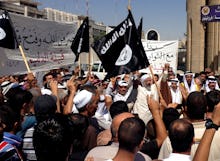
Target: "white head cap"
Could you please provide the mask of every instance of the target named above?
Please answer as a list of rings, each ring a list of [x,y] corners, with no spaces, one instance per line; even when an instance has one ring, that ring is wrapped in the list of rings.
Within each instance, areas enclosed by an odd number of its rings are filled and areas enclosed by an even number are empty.
[[[118,83],[119,86],[128,86],[128,83],[125,81],[124,80],[120,80]]]
[[[171,82],[175,82],[178,83],[179,82],[178,78],[176,78],[168,80]]]
[[[217,80],[214,76],[209,76],[207,80],[209,81],[207,82],[215,82],[216,84]]]
[[[78,93],[76,95],[73,100],[74,103],[76,108],[79,109],[83,108],[84,106],[88,104],[91,100],[93,95],[92,93],[86,90],[83,90]]]
[[[143,74],[145,75],[141,76],[140,80],[142,84],[143,83],[145,79],[150,78],[151,78],[151,75],[149,74]]]
[[[16,84],[8,81],[4,81],[1,85],[2,90],[2,94],[4,95],[11,89],[9,88],[13,88],[11,87],[15,85]]]

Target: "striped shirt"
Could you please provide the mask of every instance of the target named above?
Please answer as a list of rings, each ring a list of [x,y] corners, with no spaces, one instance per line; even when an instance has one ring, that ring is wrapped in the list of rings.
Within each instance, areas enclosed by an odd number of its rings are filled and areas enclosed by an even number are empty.
[[[0,143],[0,160],[3,161],[20,161],[22,160],[19,156],[17,151],[15,147],[8,143],[4,141],[3,141],[1,142]]]
[[[28,161],[36,161],[37,159],[35,153],[35,151],[33,145],[33,139],[34,127],[30,127],[32,128],[29,128],[26,132],[24,136],[23,142],[23,146],[22,149],[25,156],[27,160]]]

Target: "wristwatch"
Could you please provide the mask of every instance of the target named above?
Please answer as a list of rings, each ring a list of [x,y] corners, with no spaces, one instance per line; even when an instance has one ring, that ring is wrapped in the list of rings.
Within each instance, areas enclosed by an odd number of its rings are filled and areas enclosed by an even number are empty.
[[[206,124],[205,122],[206,129],[210,129],[213,128],[217,130],[218,130],[219,126],[213,123],[214,122],[210,119],[206,119]]]

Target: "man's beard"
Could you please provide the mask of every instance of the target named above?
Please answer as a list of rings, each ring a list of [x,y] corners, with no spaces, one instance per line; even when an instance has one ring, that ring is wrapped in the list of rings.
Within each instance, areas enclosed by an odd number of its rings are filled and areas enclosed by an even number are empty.
[[[146,85],[146,83],[144,87],[149,91],[151,91],[151,85]]]

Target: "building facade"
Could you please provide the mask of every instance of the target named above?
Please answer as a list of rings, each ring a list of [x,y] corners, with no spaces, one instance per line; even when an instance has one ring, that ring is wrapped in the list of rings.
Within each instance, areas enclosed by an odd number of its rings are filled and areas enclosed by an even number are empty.
[[[201,7],[203,6],[220,5],[220,0],[188,0],[186,1],[187,23],[187,53],[186,66],[187,70],[193,71],[194,72],[198,72],[203,71],[206,67],[210,67],[216,74],[220,74],[220,22],[214,22],[202,23],[201,20]]]
[[[38,6],[41,4],[39,2],[35,2],[31,0],[10,0],[6,1],[1,1],[0,4],[0,9],[3,9],[9,11],[7,12],[12,12],[18,14],[20,14],[26,16],[37,18],[43,18],[44,16],[44,12],[40,10],[38,10]]]
[[[78,15],[73,14],[62,11],[57,10],[55,9],[49,8],[45,8],[43,9],[45,17],[44,18],[52,21],[65,22],[78,22]]]
[[[51,21],[55,21],[65,23],[77,23],[79,27],[83,21],[85,17],[85,16],[69,13],[50,8],[44,8],[43,10],[39,10],[37,6],[41,5],[40,3],[32,0],[7,0],[5,1],[0,1],[0,9],[5,10],[6,10],[13,13],[19,14],[30,17],[39,18],[45,19]],[[91,19],[89,19],[89,22],[90,44],[97,40],[107,33],[107,27],[101,23],[98,23]],[[88,54],[89,53],[84,53],[80,54],[81,56],[81,63],[88,64],[88,63],[92,64],[94,61],[98,61],[99,59],[93,50],[90,50],[90,58]]]

